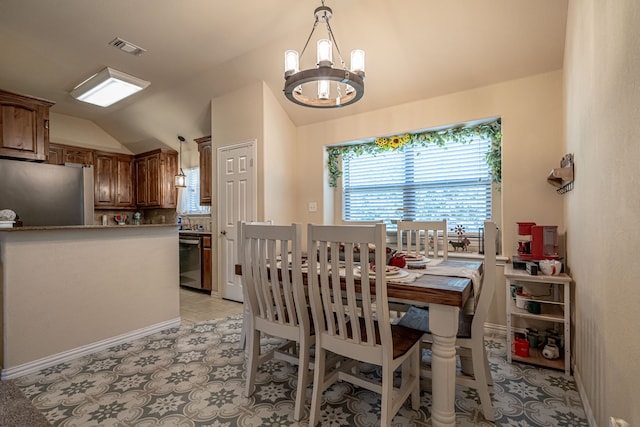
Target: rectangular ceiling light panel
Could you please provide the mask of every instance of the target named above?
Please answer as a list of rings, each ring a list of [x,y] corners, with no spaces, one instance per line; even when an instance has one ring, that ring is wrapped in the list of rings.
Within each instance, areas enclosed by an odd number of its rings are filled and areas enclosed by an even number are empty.
[[[111,68],[107,67],[78,85],[71,91],[71,95],[75,98],[81,101],[94,104],[103,107],[107,107],[147,87],[151,83]]]

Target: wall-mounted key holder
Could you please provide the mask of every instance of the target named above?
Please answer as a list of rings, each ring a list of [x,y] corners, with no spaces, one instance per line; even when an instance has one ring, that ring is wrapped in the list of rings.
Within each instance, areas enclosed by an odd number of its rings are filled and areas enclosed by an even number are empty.
[[[550,184],[557,188],[556,190],[559,194],[563,194],[573,189],[574,175],[574,158],[573,154],[566,154],[561,161],[560,168],[556,168],[552,169],[547,179]]]

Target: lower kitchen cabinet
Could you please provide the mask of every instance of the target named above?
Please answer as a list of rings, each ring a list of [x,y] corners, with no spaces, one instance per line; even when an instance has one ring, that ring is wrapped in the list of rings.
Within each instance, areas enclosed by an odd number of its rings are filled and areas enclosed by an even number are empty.
[[[571,330],[570,319],[571,307],[570,286],[572,278],[564,273],[555,276],[543,275],[530,275],[524,270],[514,269],[512,264],[506,264],[504,274],[506,281],[506,313],[507,359],[510,364],[513,360],[561,370],[569,376],[571,372],[570,361]]]
[[[202,274],[202,289],[208,291],[210,294],[212,290],[212,239],[210,235],[202,236],[202,260],[201,264]]]

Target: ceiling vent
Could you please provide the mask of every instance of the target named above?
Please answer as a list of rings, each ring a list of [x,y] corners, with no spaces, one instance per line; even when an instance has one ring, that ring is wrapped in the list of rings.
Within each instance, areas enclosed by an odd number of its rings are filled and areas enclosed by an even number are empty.
[[[127,53],[138,56],[145,52],[147,50],[136,45],[124,40],[120,38],[115,38],[108,44],[115,47]]]

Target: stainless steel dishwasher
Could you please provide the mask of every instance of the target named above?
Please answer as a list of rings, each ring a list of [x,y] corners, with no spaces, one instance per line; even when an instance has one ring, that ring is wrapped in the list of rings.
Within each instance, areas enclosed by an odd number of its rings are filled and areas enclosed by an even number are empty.
[[[201,238],[197,236],[190,236],[184,235],[179,237],[180,274],[180,285],[200,289],[202,289],[201,258]]]

